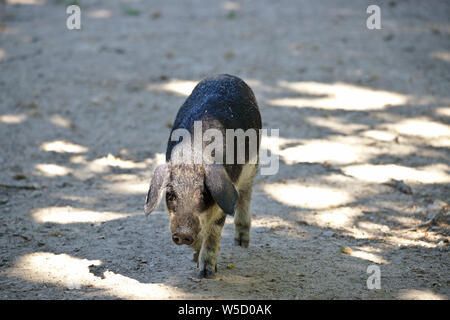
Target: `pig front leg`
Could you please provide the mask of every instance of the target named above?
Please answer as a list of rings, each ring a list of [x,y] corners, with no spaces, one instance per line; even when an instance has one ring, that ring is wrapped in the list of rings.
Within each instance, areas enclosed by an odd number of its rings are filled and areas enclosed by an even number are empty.
[[[197,263],[197,268],[198,266],[198,260],[199,256],[203,241],[203,236],[202,232],[200,232],[195,242],[191,245],[190,244],[190,248],[194,250],[193,259],[193,261]]]
[[[203,239],[201,249],[198,256],[198,266],[199,270],[198,277],[201,278],[212,278],[217,270],[217,262],[218,258],[219,246],[222,231],[226,218],[226,214],[219,210],[218,209],[218,214],[213,215],[213,216],[208,222],[203,231]]]

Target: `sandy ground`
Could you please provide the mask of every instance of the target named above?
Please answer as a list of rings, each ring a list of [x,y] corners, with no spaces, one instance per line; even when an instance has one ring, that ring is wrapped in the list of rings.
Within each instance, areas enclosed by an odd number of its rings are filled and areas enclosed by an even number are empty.
[[[66,6],[69,1],[4,1],[0,5],[0,299],[245,299],[449,299],[448,204],[450,197],[450,3],[445,1],[340,1],[261,0],[243,1],[80,1],[82,12],[82,31],[66,29]],[[233,247],[233,219],[228,217],[223,234],[216,280],[197,280],[191,249],[172,244],[164,205],[146,219],[143,213],[144,199],[154,166],[162,161],[169,130],[177,110],[197,81],[214,73],[230,73],[241,77],[253,88],[260,105],[264,128],[280,128],[280,139],[268,138],[263,144],[281,158],[277,175],[257,177],[251,211],[253,216],[250,248]],[[367,5],[378,4],[381,8],[382,30],[366,29]],[[380,267],[381,289],[367,288],[368,266]],[[402,180],[413,192],[405,193],[385,183],[391,179]],[[429,225],[415,228],[439,213]]]

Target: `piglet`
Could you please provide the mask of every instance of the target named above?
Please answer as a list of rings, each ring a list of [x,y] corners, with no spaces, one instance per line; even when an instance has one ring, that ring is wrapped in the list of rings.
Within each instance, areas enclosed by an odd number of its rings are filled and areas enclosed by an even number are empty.
[[[253,181],[258,169],[261,134],[261,118],[256,99],[250,87],[242,80],[235,76],[223,74],[209,77],[198,83],[177,113],[169,138],[166,154],[166,162],[156,167],[150,185],[145,204],[145,214],[149,215],[159,204],[165,191],[166,205],[170,220],[170,228],[173,242],[178,245],[187,245],[195,251],[194,258],[199,269],[198,277],[213,278],[217,269],[218,253],[222,230],[227,215],[234,216],[235,232],[234,241],[237,246],[248,247],[251,222],[250,207]]]

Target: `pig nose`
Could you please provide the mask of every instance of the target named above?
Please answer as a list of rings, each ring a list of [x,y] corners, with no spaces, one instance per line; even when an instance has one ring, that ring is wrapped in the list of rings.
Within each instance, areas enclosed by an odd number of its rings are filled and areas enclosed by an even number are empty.
[[[187,245],[191,245],[194,241],[194,240],[192,236],[188,234],[179,232],[180,233],[174,233],[172,236],[172,240],[178,245],[186,244]]]

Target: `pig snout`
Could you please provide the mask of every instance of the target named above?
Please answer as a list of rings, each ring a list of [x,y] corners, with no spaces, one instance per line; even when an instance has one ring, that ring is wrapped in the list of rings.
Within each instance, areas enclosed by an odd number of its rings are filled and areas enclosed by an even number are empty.
[[[176,245],[181,245],[183,244],[190,245],[194,242],[194,236],[189,232],[185,230],[178,230],[172,234],[172,239]]]

